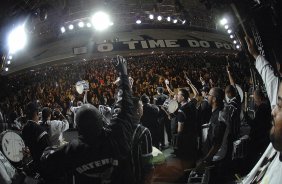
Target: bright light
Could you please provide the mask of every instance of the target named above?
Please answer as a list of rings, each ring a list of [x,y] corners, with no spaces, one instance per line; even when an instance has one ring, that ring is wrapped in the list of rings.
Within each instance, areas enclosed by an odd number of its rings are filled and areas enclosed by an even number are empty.
[[[162,16],[158,16],[157,18],[160,22],[162,20]]]
[[[79,21],[78,26],[82,28],[83,26],[84,28],[84,22],[80,22]]]
[[[91,27],[91,23],[87,23],[86,25],[87,27]]]
[[[25,30],[24,25],[23,25],[16,28],[9,34],[8,39],[9,52],[12,54],[24,48],[27,42],[27,36]]]
[[[142,22],[139,18],[137,21],[136,19],[136,24],[141,24]]]
[[[9,59],[7,62],[8,65],[12,63],[11,62]]]
[[[10,54],[8,57],[9,61],[10,60],[13,58]]]
[[[65,27],[61,27],[61,31],[63,34],[66,30],[65,29]]]
[[[235,44],[238,42],[235,40],[232,42]]]
[[[227,24],[228,22],[229,21],[225,18],[223,18],[220,20],[220,24],[223,25]]]
[[[109,25],[112,26],[115,24],[112,22],[110,22]]]
[[[230,38],[233,39],[234,37],[234,35],[230,35]]]
[[[172,21],[174,22],[172,23],[177,23],[179,21],[176,19]]]
[[[224,28],[227,29],[230,27],[227,25],[225,25]]]
[[[237,47],[235,48],[240,49],[240,46],[238,45],[235,46]]]
[[[167,17],[167,21],[170,22],[171,21],[171,17]]]
[[[73,24],[69,25],[69,29],[71,30],[75,27],[72,25]]]
[[[186,20],[182,21],[182,24],[185,24],[186,22]]]
[[[154,15],[152,14],[150,14],[149,17],[149,19],[153,20],[154,19]]]
[[[92,22],[93,26],[96,30],[101,31],[107,29],[109,26],[113,25],[113,22],[110,21],[110,19],[109,15],[103,12],[99,12],[95,13],[92,17]]]
[[[233,30],[229,29],[227,31],[229,34],[233,32],[231,31]]]
[[[5,69],[5,71],[8,71],[9,70],[7,66]]]

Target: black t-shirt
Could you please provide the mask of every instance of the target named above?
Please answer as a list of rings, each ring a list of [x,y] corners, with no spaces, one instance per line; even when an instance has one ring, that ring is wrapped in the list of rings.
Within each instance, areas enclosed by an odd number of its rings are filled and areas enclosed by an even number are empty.
[[[206,124],[209,122],[212,112],[211,106],[208,103],[207,99],[205,98],[201,103],[199,111],[199,117],[200,123],[201,125]]]
[[[193,102],[191,101],[189,102],[188,102],[179,108],[177,115],[177,122],[184,123],[184,125],[182,133],[185,134],[195,134],[196,132],[196,114],[197,116],[196,108]]]
[[[22,136],[26,146],[28,146],[29,149],[32,157],[35,162],[39,162],[41,156],[45,148],[51,145],[49,140],[47,132],[44,130],[45,129],[36,123],[37,122],[31,121],[29,120],[25,126],[23,128],[22,132]]]

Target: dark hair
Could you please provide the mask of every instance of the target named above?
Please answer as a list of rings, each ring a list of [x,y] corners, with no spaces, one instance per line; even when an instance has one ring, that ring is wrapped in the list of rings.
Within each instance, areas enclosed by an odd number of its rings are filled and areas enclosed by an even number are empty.
[[[259,98],[260,96],[261,100],[264,100],[265,98],[265,96],[262,90],[261,89],[257,89],[254,91],[254,95],[255,93]]]
[[[187,89],[181,88],[179,90],[182,94],[182,95],[186,101],[187,100],[189,99],[189,91]]]
[[[223,107],[224,103],[223,102],[225,96],[224,92],[221,88],[217,87],[215,87],[213,88],[214,92],[214,97],[216,98],[216,102],[219,107]]]
[[[233,85],[229,85],[225,88],[225,92],[227,93],[231,93],[229,94],[233,97],[237,96],[236,95],[236,90],[234,86]]]
[[[33,119],[35,114],[38,113],[38,108],[36,104],[32,102],[29,102],[26,107],[26,116],[28,120],[32,120]]]
[[[139,107],[139,101],[140,101],[139,97],[132,97],[133,106],[134,108],[134,112],[136,112]]]
[[[162,94],[164,92],[164,88],[162,87],[157,87],[157,92]]]
[[[44,107],[42,110],[42,121],[46,121],[51,114],[51,109],[48,107]]]
[[[146,104],[150,102],[150,101],[149,97],[145,94],[144,93],[141,97],[141,100],[143,104]]]
[[[104,120],[102,115],[97,108],[90,104],[85,104],[81,106],[77,112],[76,115],[75,122],[76,120],[79,135],[81,135],[87,142],[91,142],[95,141],[92,139],[100,135],[101,135],[104,123]]]

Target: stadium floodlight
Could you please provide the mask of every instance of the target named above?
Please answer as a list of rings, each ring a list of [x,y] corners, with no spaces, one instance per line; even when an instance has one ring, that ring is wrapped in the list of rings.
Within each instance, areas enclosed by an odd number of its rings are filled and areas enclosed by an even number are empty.
[[[234,35],[230,35],[230,38],[233,39],[234,37]]]
[[[240,45],[236,45],[236,48],[239,49],[240,49]]]
[[[9,59],[7,62],[8,65],[12,63],[11,62]]]
[[[9,53],[13,54],[18,51],[22,49],[26,46],[27,40],[27,35],[25,31],[24,25],[20,25],[22,26],[17,27],[13,30],[12,30],[8,36],[8,41]]]
[[[91,23],[88,22],[86,25],[87,27],[91,27]]]
[[[64,33],[65,33],[66,30],[65,27],[61,27],[61,32]]]
[[[228,23],[228,20],[226,18],[222,18],[220,21],[220,23],[222,26]]]
[[[231,34],[229,33],[232,33],[232,31],[233,30],[229,29],[228,28],[227,33]]]
[[[174,18],[173,23],[177,23],[178,21],[179,20],[175,19]]]
[[[235,44],[238,42],[235,40],[232,42]]]
[[[141,24],[142,22],[139,18],[137,21],[136,19],[136,24]]]
[[[5,69],[6,73],[9,69],[7,66]]]
[[[161,21],[162,20],[162,16],[159,15],[157,18],[158,21]]]
[[[226,30],[230,27],[226,24],[224,27]]]
[[[84,27],[84,22],[79,22],[78,25],[81,29],[82,28]]]
[[[12,58],[12,55],[9,55],[8,58],[10,60],[12,60],[13,56]]]
[[[74,27],[71,23],[69,26],[70,31],[71,29],[72,31]]]
[[[167,21],[170,22],[171,21],[171,17],[167,17]]]
[[[113,25],[113,22],[110,21],[110,16],[106,13],[101,11],[96,13],[92,16],[92,24],[95,29],[99,31],[105,30],[106,29],[110,26]]]
[[[149,17],[149,19],[153,20],[154,19],[154,15],[152,14],[150,14]]]

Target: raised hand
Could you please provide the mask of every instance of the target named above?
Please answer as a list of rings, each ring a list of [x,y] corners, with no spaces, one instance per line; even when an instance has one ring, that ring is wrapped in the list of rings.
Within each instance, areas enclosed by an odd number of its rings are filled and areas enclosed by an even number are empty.
[[[255,47],[253,39],[252,39],[248,36],[246,34],[245,38],[245,42],[246,41],[249,53],[256,59],[256,58],[259,54]]]
[[[127,75],[127,61],[121,56],[117,55],[117,57],[112,59],[112,63],[116,69],[119,73],[119,75]]]

